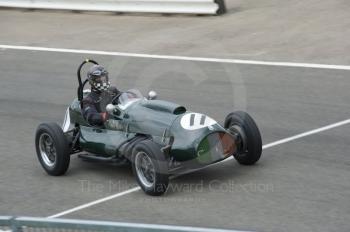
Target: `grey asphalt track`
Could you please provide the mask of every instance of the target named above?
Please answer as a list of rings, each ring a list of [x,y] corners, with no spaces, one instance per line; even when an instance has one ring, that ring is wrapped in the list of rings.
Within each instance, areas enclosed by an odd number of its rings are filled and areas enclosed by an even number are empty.
[[[169,192],[162,198],[148,197],[140,191],[64,216],[68,218],[91,219],[225,228],[262,231],[350,231],[350,187],[349,124],[337,128],[264,150],[262,159],[254,167],[241,167],[233,160],[201,171],[180,177],[172,181]],[[194,111],[206,113],[221,122],[229,111],[241,109],[248,111],[257,122],[261,130],[264,144],[350,118],[349,110],[350,94],[349,71],[213,63],[102,56],[93,56],[110,70],[112,80],[120,89],[139,88],[145,94],[152,89],[157,91],[160,99],[170,100],[184,105]],[[67,106],[75,96],[77,83],[75,74],[77,66],[87,56],[75,54],[5,50],[0,50],[1,89],[0,94],[0,215],[48,216],[71,208],[137,186],[130,169],[84,162],[73,156],[68,174],[61,177],[49,177],[38,164],[34,149],[34,135],[36,126],[41,122],[50,121],[61,123]]]

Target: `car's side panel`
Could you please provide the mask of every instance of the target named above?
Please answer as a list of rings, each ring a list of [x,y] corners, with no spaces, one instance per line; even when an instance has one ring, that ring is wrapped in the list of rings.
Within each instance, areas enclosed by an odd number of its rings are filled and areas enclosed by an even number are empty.
[[[80,138],[80,146],[86,151],[97,154],[109,156],[117,154],[119,146],[135,135],[131,134],[130,133],[128,137],[124,131],[95,128],[91,127],[81,126],[80,129],[81,133]]]

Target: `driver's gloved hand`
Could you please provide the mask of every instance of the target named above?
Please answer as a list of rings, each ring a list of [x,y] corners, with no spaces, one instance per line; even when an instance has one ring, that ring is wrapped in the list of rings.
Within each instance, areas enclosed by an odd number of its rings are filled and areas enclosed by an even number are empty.
[[[104,122],[106,122],[107,121],[109,117],[107,112],[104,112],[100,113],[103,123]]]

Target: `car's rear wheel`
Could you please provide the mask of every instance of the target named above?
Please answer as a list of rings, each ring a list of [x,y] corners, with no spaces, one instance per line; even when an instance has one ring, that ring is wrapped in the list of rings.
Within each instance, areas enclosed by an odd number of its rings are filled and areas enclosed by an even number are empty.
[[[157,196],[161,195],[166,192],[168,185],[169,181],[168,168],[167,162],[165,157],[159,146],[150,140],[144,140],[139,143],[134,147],[131,161],[134,174],[138,183],[142,189],[145,193],[150,195]]]
[[[245,112],[241,111],[237,111],[229,114],[225,120],[225,128],[233,135],[237,138],[237,151],[233,155],[238,162],[243,165],[252,165],[256,163],[260,159],[262,151],[262,141],[260,132],[255,122],[249,114]]]
[[[37,156],[42,166],[46,172],[50,175],[57,176],[65,174],[69,166],[70,161],[69,146],[66,138],[60,126],[55,123],[44,123],[39,125],[36,132],[35,141]]]

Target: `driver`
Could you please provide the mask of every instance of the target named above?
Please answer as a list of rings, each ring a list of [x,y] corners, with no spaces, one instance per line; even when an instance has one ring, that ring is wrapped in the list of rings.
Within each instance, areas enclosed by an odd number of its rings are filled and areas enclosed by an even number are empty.
[[[88,81],[91,87],[91,93],[82,100],[82,113],[84,118],[90,125],[95,126],[102,126],[108,118],[108,113],[107,115],[106,108],[107,104],[111,103],[113,99],[120,94],[119,90],[115,87],[111,87],[109,82],[108,73],[106,69],[100,65],[95,65],[90,68],[87,74]]]

